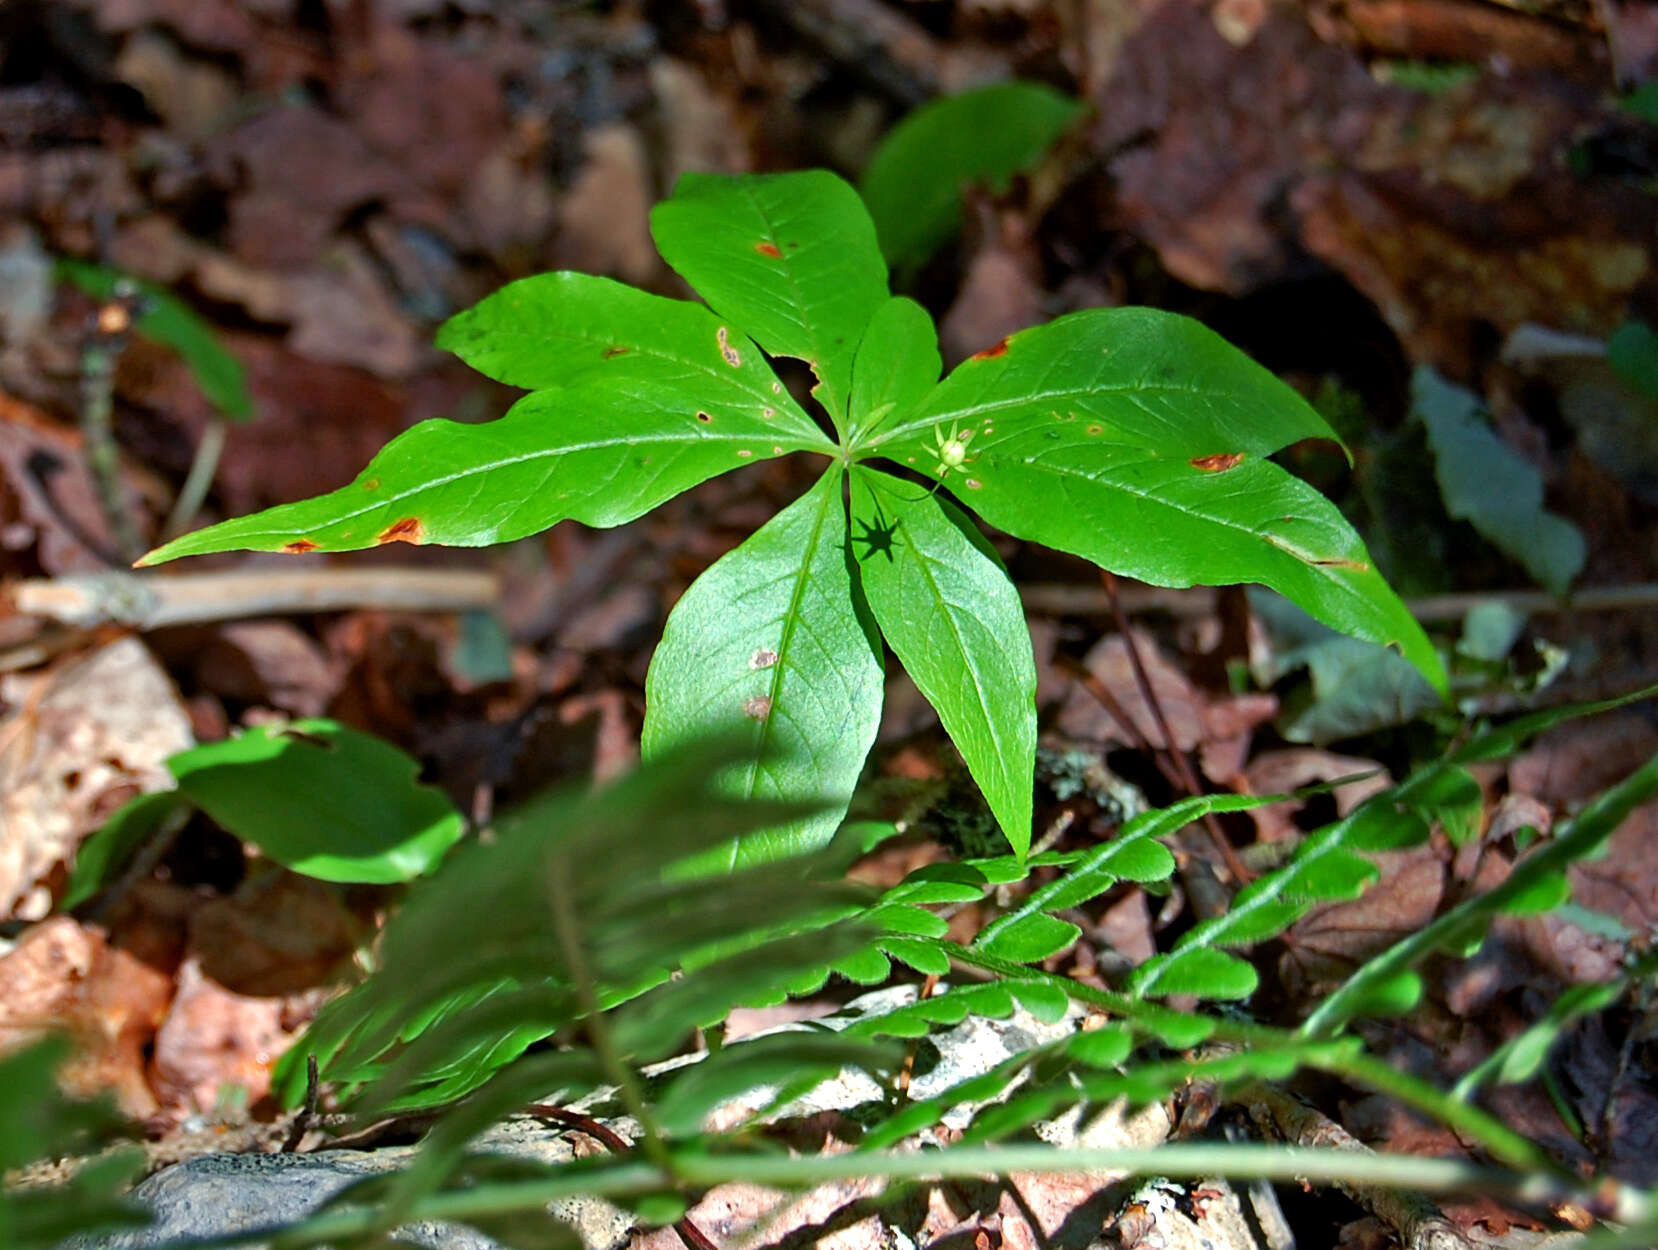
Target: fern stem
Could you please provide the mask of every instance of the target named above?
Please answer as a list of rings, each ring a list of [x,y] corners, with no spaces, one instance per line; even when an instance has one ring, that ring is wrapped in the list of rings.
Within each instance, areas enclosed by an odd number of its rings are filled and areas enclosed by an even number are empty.
[[[576,1196],[622,1198],[658,1192],[677,1183],[701,1190],[733,1182],[792,1187],[869,1177],[902,1180],[972,1179],[1017,1174],[1109,1173],[1112,1177],[1157,1176],[1381,1185],[1435,1193],[1500,1193],[1523,1205],[1579,1201],[1602,1217],[1638,1227],[1646,1240],[1630,1240],[1636,1227],[1584,1245],[1584,1250],[1650,1246],[1658,1225],[1654,1194],[1608,1181],[1597,1187],[1565,1183],[1552,1175],[1513,1173],[1446,1158],[1381,1154],[1363,1155],[1337,1149],[1226,1143],[1165,1143],[1146,1148],[1076,1149],[1029,1145],[953,1148],[945,1151],[860,1153],[800,1156],[686,1153],[671,1158],[671,1172],[640,1160],[622,1159],[596,1167],[567,1167],[545,1178],[476,1186],[428,1195],[410,1207],[408,1221],[466,1220],[544,1207],[547,1203]],[[215,1237],[216,1246],[268,1241],[273,1250],[347,1239],[378,1228],[373,1209],[331,1210],[294,1227],[249,1229]],[[152,1250],[201,1250],[203,1242],[174,1240]]]
[[[583,1013],[582,1024],[603,1070],[615,1086],[619,1097],[640,1126],[641,1136],[638,1146],[654,1166],[672,1172],[672,1160],[644,1096],[636,1073],[618,1052],[605,1021],[594,978],[582,944],[574,898],[570,889],[565,852],[560,848],[549,857],[546,876],[555,936]]]
[[[1538,1146],[1488,1113],[1361,1051],[1343,1056],[1335,1055],[1308,1065],[1388,1095],[1480,1143],[1494,1158],[1519,1169],[1555,1172],[1555,1166]],[[1107,1011],[1140,1033],[1159,1038],[1170,1020],[1184,1021],[1204,1030],[1203,1040],[1229,1042],[1247,1046],[1286,1046],[1301,1036],[1297,1032],[1240,1020],[1182,1012],[1121,993],[1104,990],[951,943],[939,943],[950,958],[1006,978],[1047,981],[1063,989],[1075,1001]]]
[[[1331,1036],[1375,999],[1379,987],[1406,974],[1436,952],[1480,936],[1493,916],[1509,910],[1521,915],[1537,909],[1531,896],[1552,877],[1563,874],[1569,865],[1601,848],[1631,809],[1658,794],[1658,757],[1654,758],[1597,798],[1548,844],[1518,862],[1505,880],[1488,892],[1466,900],[1370,960],[1320,1004],[1301,1027],[1303,1037]]]
[[[1190,797],[1198,798],[1203,792],[1184,751],[1178,744],[1141,656],[1129,622],[1118,597],[1116,576],[1102,567],[1100,574],[1116,626],[1122,639],[1139,690],[1155,721],[1166,752],[1182,785]],[[1201,820],[1216,852],[1232,877],[1234,889],[1250,883],[1253,877],[1212,814],[1205,812]]]

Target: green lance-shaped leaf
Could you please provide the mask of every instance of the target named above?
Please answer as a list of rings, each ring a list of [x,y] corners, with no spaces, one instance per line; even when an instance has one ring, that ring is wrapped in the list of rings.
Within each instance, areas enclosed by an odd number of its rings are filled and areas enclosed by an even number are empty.
[[[866,437],[884,421],[901,419],[934,388],[939,378],[941,362],[936,330],[929,314],[920,305],[905,297],[892,297],[875,311],[860,343],[854,363],[849,428],[849,437]]]
[[[185,556],[234,549],[303,552],[353,550],[396,542],[480,546],[520,539],[568,518],[599,527],[622,525],[707,478],[794,450],[826,450],[820,434],[779,428],[740,386],[677,391],[639,379],[623,377],[570,390],[543,390],[524,397],[500,420],[473,426],[442,420],[425,421],[390,442],[351,485],[312,499],[280,506],[188,534],[146,555],[140,564],[155,564]]]
[[[462,834],[462,819],[441,792],[417,783],[418,762],[386,743],[328,720],[312,719],[281,726],[259,726],[227,741],[197,747],[168,759],[182,793],[230,832],[257,844],[267,856],[306,875],[339,882],[392,883],[407,881],[429,870]]]
[[[923,694],[935,708],[1016,853],[1023,855],[1030,843],[1036,728],[1034,655],[1021,603],[999,560],[966,517],[923,488],[859,466],[852,476],[853,545],[868,544],[868,552],[856,552],[863,589],[882,632]]]
[[[840,470],[830,470],[810,491],[708,569],[687,591],[671,613],[648,674],[643,746],[647,758],[706,734],[741,733],[752,745],[752,756],[733,773],[732,790],[741,796],[828,801],[833,807],[766,833],[751,835],[722,858],[729,866],[808,851],[827,844],[844,811],[877,730],[882,702],[882,664],[873,626],[854,598]]]
[[[1003,191],[1012,175],[1033,165],[1086,107],[1076,100],[1035,82],[1010,82],[990,86],[939,99],[911,112],[888,134],[872,156],[860,181],[860,190],[876,224],[884,255],[893,266],[908,268],[922,264],[961,227],[963,185],[981,181],[997,192]]]
[[[820,384],[814,391],[840,430],[845,431],[854,356],[870,318],[888,297],[886,267],[877,245],[875,228],[856,192],[840,178],[823,170],[761,176],[684,175],[669,200],[657,205],[651,215],[652,234],[662,255],[721,316],[729,317],[770,354],[800,358],[810,365]]]
[[[1483,537],[1520,564],[1551,593],[1563,596],[1585,562],[1586,542],[1575,524],[1543,508],[1543,483],[1539,471],[1506,443],[1480,418],[1481,402],[1472,392],[1448,383],[1428,367],[1420,367],[1412,379],[1413,413],[1424,424],[1435,459],[1435,472],[1448,515],[1468,521]]]
[[[985,519],[1010,533],[1083,556],[1109,569],[1161,586],[1263,582],[1337,630],[1397,646],[1443,694],[1444,670],[1423,631],[1375,569],[1360,539],[1329,501],[1265,457],[1300,439],[1335,437],[1321,417],[1288,387],[1205,327],[1177,315],[1145,308],[1083,311],[1017,334],[963,362],[909,417],[885,428],[867,448],[938,478]]]
[[[577,388],[607,381],[635,394],[661,389],[704,409],[717,421],[757,414],[770,428],[828,449],[830,445],[773,374],[762,353],[737,330],[700,304],[653,295],[611,280],[573,272],[557,272],[516,280],[443,324],[435,342],[487,376],[524,389]]]

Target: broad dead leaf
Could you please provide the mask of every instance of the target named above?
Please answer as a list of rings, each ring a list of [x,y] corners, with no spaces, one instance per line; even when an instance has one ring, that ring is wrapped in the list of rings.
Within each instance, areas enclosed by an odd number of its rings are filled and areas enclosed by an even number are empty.
[[[11,709],[0,723],[0,917],[40,918],[50,908],[51,897],[37,886],[55,867],[71,862],[76,848],[119,804],[135,794],[172,788],[174,782],[164,763],[168,757],[193,745],[192,727],[170,681],[141,642],[129,636],[53,672],[4,677],[0,692]]]

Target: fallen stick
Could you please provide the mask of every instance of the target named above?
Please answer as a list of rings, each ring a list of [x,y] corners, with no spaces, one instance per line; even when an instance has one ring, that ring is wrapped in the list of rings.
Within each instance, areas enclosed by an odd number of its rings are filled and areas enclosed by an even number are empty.
[[[456,569],[325,569],[251,570],[190,574],[136,574],[116,571],[21,581],[8,588],[16,612],[84,628],[113,623],[143,630],[247,618],[372,608],[400,611],[460,611],[490,608],[499,602],[501,587],[492,572]]]

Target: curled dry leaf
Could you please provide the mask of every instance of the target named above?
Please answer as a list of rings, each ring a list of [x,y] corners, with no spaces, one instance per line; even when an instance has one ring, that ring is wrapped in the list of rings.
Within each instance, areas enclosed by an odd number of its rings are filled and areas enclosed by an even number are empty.
[[[1346,756],[1314,748],[1293,748],[1260,753],[1243,772],[1253,794],[1287,793],[1313,783],[1323,783],[1363,774],[1374,774],[1333,791],[1337,817],[1344,817],[1366,799],[1392,784],[1386,770],[1373,759]],[[1250,809],[1249,813],[1261,841],[1276,841],[1291,836],[1297,828],[1293,817],[1306,805],[1302,802],[1288,801]]]

